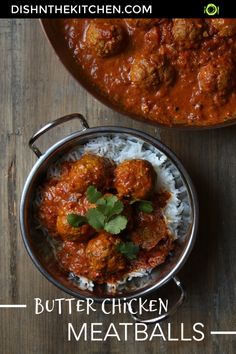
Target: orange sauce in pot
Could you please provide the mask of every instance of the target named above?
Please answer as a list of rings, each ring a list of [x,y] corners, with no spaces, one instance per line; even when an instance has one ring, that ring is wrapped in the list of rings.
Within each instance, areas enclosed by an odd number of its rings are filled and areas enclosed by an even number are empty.
[[[211,19],[207,20],[193,19],[111,19],[66,19],[61,21],[61,25],[68,48],[83,72],[92,89],[110,100],[115,106],[119,106],[125,112],[144,118],[149,121],[170,125],[206,126],[219,124],[230,120],[235,117],[236,109],[236,19]]]

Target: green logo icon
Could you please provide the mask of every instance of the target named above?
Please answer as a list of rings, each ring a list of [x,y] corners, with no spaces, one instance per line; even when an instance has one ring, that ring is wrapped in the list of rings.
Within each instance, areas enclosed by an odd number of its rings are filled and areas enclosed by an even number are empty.
[[[210,3],[206,6],[204,6],[204,13],[208,15],[209,16],[219,15],[219,6],[214,5],[216,4]]]

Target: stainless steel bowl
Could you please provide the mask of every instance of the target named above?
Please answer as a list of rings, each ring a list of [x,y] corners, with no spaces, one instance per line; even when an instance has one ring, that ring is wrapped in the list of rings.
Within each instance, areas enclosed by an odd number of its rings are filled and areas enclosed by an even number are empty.
[[[96,302],[100,302],[107,298],[111,299],[114,298],[123,301],[127,301],[135,297],[144,296],[156,290],[172,279],[180,290],[180,297],[176,304],[163,316],[145,322],[152,322],[163,319],[171,313],[183,302],[185,295],[184,290],[176,275],[187,259],[193,247],[196,236],[198,223],[198,207],[197,198],[194,187],[188,174],[182,164],[170,149],[157,139],[137,130],[119,127],[109,126],[90,128],[82,115],[78,114],[73,114],[60,118],[47,125],[40,130],[30,139],[29,144],[30,148],[34,151],[38,158],[38,160],[32,169],[26,181],[23,191],[20,208],[20,221],[23,240],[26,248],[35,265],[48,280],[61,289],[74,297],[86,298],[88,297],[93,298]],[[130,281],[120,290],[113,294],[110,293],[105,286],[100,285],[96,285],[93,292],[79,288],[77,283],[68,276],[63,270],[59,268],[50,245],[47,241],[42,233],[36,226],[35,222],[33,205],[37,188],[45,178],[45,174],[49,166],[54,162],[74,148],[85,144],[92,139],[103,136],[118,136],[116,135],[133,139],[135,138],[143,141],[146,148],[158,151],[162,154],[166,155],[168,162],[176,175],[175,181],[183,190],[181,198],[185,199],[187,214],[188,214],[182,223],[179,231],[181,235],[177,241],[177,245],[173,254],[165,263],[152,271],[150,275],[140,278],[136,278]],[[45,153],[41,153],[35,143],[38,137],[54,127],[72,119],[77,119],[82,126],[81,130],[75,132],[61,140],[48,149]],[[133,319],[141,320],[133,315]]]

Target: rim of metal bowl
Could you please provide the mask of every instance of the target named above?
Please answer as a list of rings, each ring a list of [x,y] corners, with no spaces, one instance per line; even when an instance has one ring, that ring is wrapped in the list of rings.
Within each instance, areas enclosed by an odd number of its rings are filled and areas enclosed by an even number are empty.
[[[21,232],[24,244],[27,251],[34,264],[37,268],[44,276],[48,280],[57,287],[73,297],[85,299],[91,297],[96,302],[101,302],[105,299],[118,299],[122,301],[126,301],[132,298],[149,294],[162,286],[172,279],[183,266],[192,250],[195,242],[198,228],[199,216],[199,209],[196,191],[191,179],[188,173],[178,158],[167,146],[157,139],[147,134],[131,128],[111,126],[99,127],[89,128],[82,132],[77,131],[67,136],[51,146],[37,161],[31,170],[27,178],[24,186],[20,203],[20,224]],[[193,219],[191,234],[184,251],[177,263],[167,275],[157,283],[151,286],[124,297],[120,294],[114,295],[110,297],[95,297],[91,291],[91,296],[86,296],[80,293],[78,287],[78,292],[69,289],[54,278],[41,264],[32,250],[28,241],[24,215],[25,215],[25,204],[30,187],[34,178],[37,177],[37,173],[39,168],[57,149],[74,140],[81,137],[86,138],[86,136],[91,134],[96,135],[96,133],[115,134],[120,134],[124,133],[143,140],[158,149],[159,149],[171,159],[181,173],[190,197]]]

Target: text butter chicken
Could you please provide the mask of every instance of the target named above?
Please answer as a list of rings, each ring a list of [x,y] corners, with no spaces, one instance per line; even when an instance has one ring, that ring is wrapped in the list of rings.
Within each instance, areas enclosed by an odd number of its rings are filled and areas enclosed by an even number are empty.
[[[82,69],[87,80],[93,90],[98,92],[110,100],[113,104],[129,114],[144,118],[149,121],[160,123],[167,125],[178,124],[201,126],[213,125],[225,122],[235,117],[236,109],[236,83],[235,79],[236,67],[236,19],[218,19],[69,19],[63,20],[63,29],[65,38],[76,60]]]

